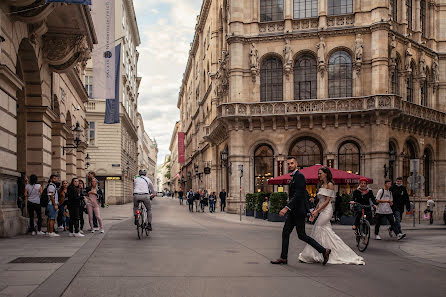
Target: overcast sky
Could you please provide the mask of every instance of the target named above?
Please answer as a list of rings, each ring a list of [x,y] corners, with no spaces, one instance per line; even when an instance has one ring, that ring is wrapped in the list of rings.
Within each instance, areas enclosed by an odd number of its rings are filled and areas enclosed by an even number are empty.
[[[139,91],[139,104],[138,108],[144,120],[144,125],[149,136],[156,139],[159,146],[158,163],[162,163],[165,155],[169,153],[169,145],[175,122],[179,120],[179,111],[176,106],[183,73],[187,62],[189,48],[192,41],[196,22],[196,17],[200,11],[202,0],[134,0],[134,4],[141,38],[141,44],[138,49],[140,56],[138,67],[138,75],[143,77]]]

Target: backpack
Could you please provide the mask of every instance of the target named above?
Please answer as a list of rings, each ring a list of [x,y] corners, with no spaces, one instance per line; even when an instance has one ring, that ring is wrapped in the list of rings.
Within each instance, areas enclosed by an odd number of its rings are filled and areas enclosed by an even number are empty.
[[[47,207],[49,202],[48,191],[48,184],[44,189],[40,198],[40,203],[41,207],[45,207],[45,208]]]

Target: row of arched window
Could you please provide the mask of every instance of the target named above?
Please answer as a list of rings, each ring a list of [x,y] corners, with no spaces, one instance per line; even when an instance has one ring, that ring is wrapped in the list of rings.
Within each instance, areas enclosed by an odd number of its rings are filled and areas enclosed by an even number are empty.
[[[274,165],[275,167],[275,157],[274,149],[268,144],[260,144],[256,149],[254,153],[254,188],[255,192],[262,191],[269,192],[273,192],[273,186],[267,184],[268,179],[275,176]],[[319,141],[311,137],[303,137],[296,140],[291,146],[289,150],[289,156],[295,156],[300,169],[318,164],[323,164],[323,148]],[[342,143],[338,149],[338,159],[337,168],[344,171],[356,174],[361,174],[361,154],[360,147],[355,141],[349,140]],[[411,140],[407,140],[404,145],[403,152],[403,179],[405,183],[410,175],[410,160],[419,158],[415,145]],[[425,180],[424,188],[425,196],[429,196],[431,188],[431,177],[433,154],[429,148],[426,148],[422,156],[423,162],[423,173]],[[391,141],[389,144],[389,164],[386,174],[391,180],[395,180],[397,176],[395,176],[396,169],[395,164],[397,157],[397,153],[396,145]]]
[[[331,98],[344,97],[352,97],[352,59],[349,53],[345,51],[338,51],[331,55],[328,65],[328,95]],[[317,98],[317,65],[315,57],[310,54],[304,54],[297,59],[294,64],[294,100],[312,99]],[[260,98],[261,102],[270,101],[279,101],[283,100],[283,69],[282,60],[276,56],[271,56],[262,61],[260,73]]]
[[[284,19],[284,0],[260,0],[260,19],[262,22],[269,21],[279,21]],[[293,17],[296,19],[316,17],[318,16],[318,0],[293,0]],[[349,14],[353,13],[353,0],[327,0],[328,15],[334,15]]]

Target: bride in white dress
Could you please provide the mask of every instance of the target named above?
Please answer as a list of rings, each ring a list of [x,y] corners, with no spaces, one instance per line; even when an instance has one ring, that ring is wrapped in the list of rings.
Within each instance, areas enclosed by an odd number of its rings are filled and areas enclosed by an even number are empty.
[[[317,214],[319,215],[310,236],[327,249],[331,249],[331,253],[328,262],[330,264],[350,264],[365,265],[364,259],[356,254],[350,247],[346,245],[338,235],[336,235],[331,226],[330,220],[333,214],[333,207],[330,200],[335,198],[334,186],[332,180],[332,175],[330,170],[326,167],[321,167],[318,172],[318,177],[321,182],[321,186],[318,193],[319,202],[316,208],[312,213],[312,219],[316,218]],[[307,244],[304,249],[299,255],[299,260],[306,263],[312,263],[323,262],[322,254],[319,253],[313,248]]]

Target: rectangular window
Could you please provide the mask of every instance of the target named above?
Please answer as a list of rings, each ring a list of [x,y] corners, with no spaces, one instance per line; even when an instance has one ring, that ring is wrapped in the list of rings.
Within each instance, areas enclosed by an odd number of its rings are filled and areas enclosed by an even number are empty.
[[[353,0],[328,0],[328,15],[336,15],[349,14],[353,12]]]
[[[421,20],[421,24],[422,36],[425,37],[426,37],[426,2],[427,1],[423,0],[420,3],[421,9],[420,16]]]
[[[90,122],[89,125],[89,138],[90,140],[94,140],[95,138],[95,122]]]
[[[390,0],[391,9],[391,13],[392,19],[394,22],[398,22],[398,3],[397,5],[398,1],[396,0]]]
[[[85,75],[84,80],[85,88],[87,92],[89,98],[92,98],[93,82],[93,76]]]
[[[297,19],[316,17],[318,16],[318,1],[316,0],[294,0],[294,18]]]
[[[408,29],[412,30],[412,0],[406,0],[406,16],[408,27]]]
[[[279,21],[284,19],[284,9],[283,0],[260,0],[260,20],[261,22],[272,21]]]

